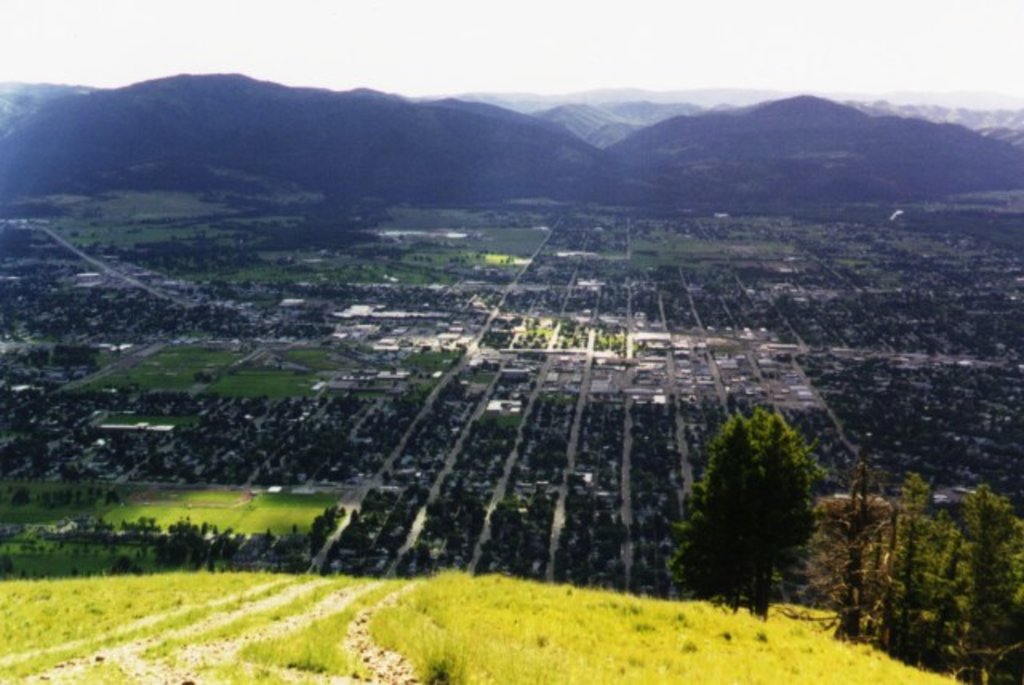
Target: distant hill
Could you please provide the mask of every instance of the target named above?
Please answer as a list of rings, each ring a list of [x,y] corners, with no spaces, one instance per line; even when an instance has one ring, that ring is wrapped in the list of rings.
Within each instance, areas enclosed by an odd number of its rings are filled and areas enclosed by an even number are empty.
[[[197,573],[60,580],[5,581],[0,584],[0,607],[7,629],[0,650],[0,679],[4,682],[174,683],[313,682],[562,684],[567,683],[697,683],[716,685],[739,683],[842,685],[937,685],[956,681],[905,666],[866,646],[834,641],[828,624],[773,614],[765,621],[700,602],[661,601],[610,592],[490,576],[474,578],[461,574],[445,574],[428,579],[379,581],[332,576],[288,576],[259,573]]]
[[[608,149],[649,189],[669,197],[726,201],[824,202],[924,198],[985,189],[1024,188],[1024,153],[1010,145],[955,125],[941,125],[914,119],[870,116],[857,109],[814,97],[802,96],[735,111],[674,118],[640,131]]]
[[[0,197],[66,191],[89,192],[113,188],[169,188],[182,190],[296,188],[318,191],[339,199],[378,197],[385,201],[470,202],[537,196],[571,199],[583,198],[601,184],[605,161],[600,152],[568,133],[524,115],[484,105],[451,101],[420,103],[368,90],[345,92],[288,88],[239,76],[179,76],[47,103],[13,130],[0,144]]]
[[[536,118],[558,124],[578,137],[596,147],[605,148],[622,140],[639,129],[676,116],[693,114],[702,110],[695,105],[683,104],[667,104],[638,101],[595,104],[573,104],[563,105],[534,113]]]
[[[0,83],[0,139],[5,136],[23,120],[37,111],[40,107],[53,100],[60,98],[88,93],[91,89],[83,87],[40,84]]]
[[[982,134],[992,138],[1006,142],[1020,148],[1024,148],[1024,127],[1020,128],[1012,128],[994,127],[980,130]]]
[[[606,106],[624,103],[647,102],[645,103],[676,105],[683,104],[704,109],[720,107],[742,107],[787,97],[792,94],[779,91],[722,88],[718,89],[699,89],[672,91],[661,91],[633,88],[610,88],[560,94],[545,95],[530,93],[468,93],[457,96],[459,100],[484,102],[526,113],[532,113],[564,105],[580,104]]]
[[[519,92],[477,92],[458,95],[460,100],[484,102],[527,113],[532,113],[568,104],[608,105],[613,103],[646,102],[661,104],[688,104],[707,109],[745,107],[807,94],[839,102],[874,104],[882,103],[889,107],[930,107],[970,111],[1024,110],[1024,98],[986,92],[889,92],[878,94],[850,92],[802,92],[729,88],[710,88],[664,91],[633,88],[611,88],[556,94],[543,94]]]
[[[883,101],[866,103],[848,103],[862,111],[877,116],[895,116],[920,119],[937,123],[949,123],[958,124],[973,130],[982,131],[998,128],[1016,130],[1024,130],[1024,109],[983,110],[947,107],[936,105],[894,105]]]

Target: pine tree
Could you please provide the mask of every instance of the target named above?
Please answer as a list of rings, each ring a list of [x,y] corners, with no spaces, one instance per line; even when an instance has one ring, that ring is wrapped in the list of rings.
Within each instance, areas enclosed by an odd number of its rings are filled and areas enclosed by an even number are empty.
[[[811,457],[810,448],[799,433],[785,422],[781,415],[757,408],[750,417],[732,416],[709,446],[709,461],[702,480],[695,484],[688,519],[675,527],[679,546],[671,562],[673,576],[679,584],[697,596],[724,603],[735,609],[746,605],[754,615],[766,617],[776,571],[789,561],[792,550],[805,543],[813,530],[811,487],[820,472]]]
[[[1021,581],[1018,564],[1022,548],[1021,521],[1015,517],[1010,501],[983,485],[964,500],[966,595],[964,630],[960,646],[964,673],[969,673],[979,682],[987,683],[1000,662],[1024,647],[1012,641],[1014,622],[1014,607]]]

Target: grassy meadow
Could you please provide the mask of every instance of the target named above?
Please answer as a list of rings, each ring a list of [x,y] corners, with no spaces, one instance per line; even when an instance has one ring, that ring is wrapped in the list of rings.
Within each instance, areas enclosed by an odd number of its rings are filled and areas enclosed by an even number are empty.
[[[952,681],[903,666],[870,649],[835,642],[820,623],[788,618],[776,612],[765,622],[703,603],[650,600],[620,594],[490,576],[478,578],[452,573],[418,581],[372,581],[342,577],[285,576],[245,573],[194,574],[0,583],[0,682],[32,677],[77,682],[137,682],[139,678],[217,683],[286,683],[375,678],[377,648],[352,638],[356,617],[369,610],[365,633],[378,646],[393,650],[408,661],[420,682],[459,685],[474,683],[844,683],[939,683]]]
[[[510,685],[547,682],[590,684],[605,683],[843,683],[936,683],[949,681],[908,668],[871,649],[835,642],[821,624],[790,619],[776,613],[765,623],[744,613],[735,614],[702,602],[679,602],[645,599],[607,592],[533,583],[494,576],[473,579],[462,574],[445,574],[422,584],[394,607],[380,611],[371,629],[379,643],[408,655],[423,682],[506,683]]]
[[[131,368],[123,369],[96,380],[84,387],[91,389],[110,387],[125,388],[135,386],[142,390],[186,391],[206,377],[213,377],[244,357],[241,353],[228,350],[206,348],[201,346],[173,346],[164,348],[154,354],[143,359]]]

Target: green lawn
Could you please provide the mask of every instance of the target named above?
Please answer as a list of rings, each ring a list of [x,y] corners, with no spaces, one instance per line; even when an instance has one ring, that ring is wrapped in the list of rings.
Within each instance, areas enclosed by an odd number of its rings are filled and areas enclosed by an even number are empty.
[[[353,366],[353,361],[332,354],[332,350],[319,348],[302,348],[298,349],[289,349],[282,355],[287,361],[302,365],[313,371],[332,371]]]
[[[235,397],[265,397],[276,398],[295,396],[306,396],[314,394],[312,388],[318,378],[312,374],[288,370],[268,369],[252,369],[246,368],[220,377],[208,387],[207,391],[216,394]]]
[[[458,352],[445,350],[437,351],[432,350],[413,353],[404,359],[404,365],[413,369],[418,370],[424,373],[432,373],[446,370],[459,359],[460,353]]]
[[[330,494],[260,494],[250,499],[245,492],[220,490],[186,491],[160,490],[147,493],[139,493],[127,503],[111,510],[102,518],[109,523],[117,525],[124,521],[133,522],[143,517],[155,519],[157,525],[164,529],[180,520],[187,519],[198,525],[206,523],[222,531],[229,528],[238,533],[251,534],[265,533],[268,529],[275,534],[290,533],[294,525],[301,532],[306,531],[315,517],[337,502],[337,496]]]
[[[102,387],[127,387],[136,386],[141,390],[162,390],[185,391],[202,379],[215,376],[229,366],[243,357],[242,353],[229,350],[208,348],[200,346],[175,346],[164,348],[157,353],[142,360],[134,366],[88,384],[86,389],[96,389]]]

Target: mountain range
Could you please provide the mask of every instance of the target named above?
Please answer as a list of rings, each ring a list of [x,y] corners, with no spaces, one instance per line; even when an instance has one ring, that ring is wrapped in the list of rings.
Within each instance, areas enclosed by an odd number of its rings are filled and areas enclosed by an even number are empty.
[[[473,203],[529,198],[634,204],[701,205],[924,199],[962,192],[1024,188],[1024,150],[1013,146],[1015,122],[1008,117],[986,120],[996,134],[989,137],[960,125],[934,123],[879,104],[853,107],[806,95],[722,110],[686,103],[621,99],[553,106],[530,113],[457,98],[420,101],[368,90],[342,92],[288,87],[235,75],[185,75],[109,90],[56,87],[0,87],[0,199],[68,192],[93,193],[117,189],[219,190],[254,194],[283,191],[312,192],[341,203],[373,198],[384,202]]]

